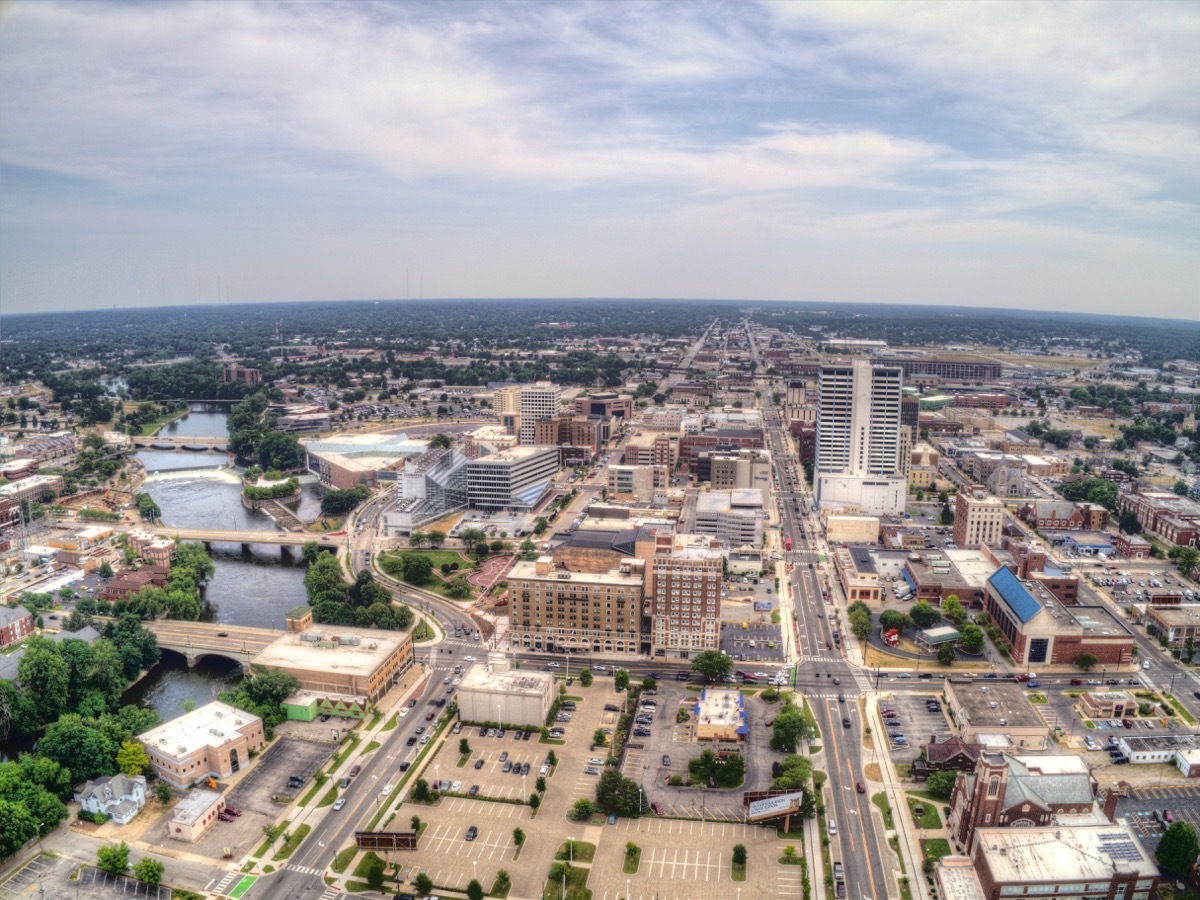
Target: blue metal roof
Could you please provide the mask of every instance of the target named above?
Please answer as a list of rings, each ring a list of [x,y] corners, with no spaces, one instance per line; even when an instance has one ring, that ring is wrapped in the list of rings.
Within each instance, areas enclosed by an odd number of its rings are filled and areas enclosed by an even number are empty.
[[[996,591],[1022,623],[1027,623],[1043,608],[1037,599],[1032,596],[1011,570],[1006,567],[1002,567],[989,578],[988,582]]]

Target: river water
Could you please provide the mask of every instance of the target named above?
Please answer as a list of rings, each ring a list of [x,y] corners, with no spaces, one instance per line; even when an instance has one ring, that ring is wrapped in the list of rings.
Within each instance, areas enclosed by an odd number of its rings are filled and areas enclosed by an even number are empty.
[[[265,512],[245,509],[240,502],[241,485],[238,471],[228,468],[228,454],[142,450],[137,455],[150,473],[143,490],[150,494],[162,510],[162,525],[247,531],[277,531],[276,525]],[[304,567],[282,557],[279,548],[266,545],[253,546],[249,555],[242,554],[240,544],[216,543],[212,548],[215,573],[205,590],[204,620],[237,625],[283,628],[286,611],[307,601],[303,585]],[[127,692],[124,701],[154,708],[164,720],[180,715],[186,699],[201,705],[240,680],[240,672],[233,662],[209,656],[190,671],[180,657],[168,653],[149,675]],[[196,409],[160,432],[169,436],[214,437],[227,435],[227,414]],[[298,507],[292,507],[302,519],[309,520],[319,513],[320,496],[313,484],[305,484]]]

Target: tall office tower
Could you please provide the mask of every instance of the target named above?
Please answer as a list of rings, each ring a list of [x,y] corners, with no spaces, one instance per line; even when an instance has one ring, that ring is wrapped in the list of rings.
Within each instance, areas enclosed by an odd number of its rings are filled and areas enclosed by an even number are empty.
[[[817,412],[816,473],[818,502],[829,505],[855,507],[869,515],[893,515],[903,511],[907,481],[899,475],[900,423],[902,370],[895,366],[875,366],[863,359],[851,363],[821,366]]]
[[[561,387],[553,383],[540,381],[533,384],[523,385],[520,390],[519,403],[520,421],[518,435],[518,443],[524,445],[534,445],[536,441],[536,424],[539,420],[557,415],[560,411]]]
[[[517,435],[520,423],[519,404],[521,385],[511,385],[495,389],[493,397],[493,407],[507,434]]]

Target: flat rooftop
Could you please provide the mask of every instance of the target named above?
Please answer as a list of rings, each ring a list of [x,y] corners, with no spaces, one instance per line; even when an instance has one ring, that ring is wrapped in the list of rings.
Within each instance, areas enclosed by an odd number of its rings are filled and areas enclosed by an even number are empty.
[[[475,691],[496,694],[532,695],[543,696],[552,689],[553,676],[549,673],[529,670],[488,671],[487,666],[474,666],[465,673],[458,691]]]
[[[139,736],[142,742],[160,747],[167,753],[176,756],[187,755],[209,746],[218,746],[232,739],[245,727],[259,720],[257,716],[219,701],[214,701],[165,723]]]
[[[1109,883],[1114,873],[1135,872],[1148,876],[1158,875],[1157,867],[1132,830],[1124,825],[1027,828],[983,828],[977,830],[977,841],[997,884],[1018,883],[1028,885],[1041,882],[1063,882],[1089,881]]]
[[[1131,752],[1149,752],[1176,751],[1200,748],[1200,735],[1192,734],[1162,734],[1160,735],[1134,736],[1121,738],[1121,742],[1127,745]]]
[[[558,568],[553,569],[550,573],[539,575],[536,570],[537,561],[519,561],[513,565],[507,577],[509,581],[516,579],[526,579],[565,585],[580,583],[608,585],[623,587],[641,588],[644,580],[642,569],[637,567],[644,567],[641,560],[632,558],[621,560],[622,564],[629,563],[632,569],[628,572],[621,572],[618,567],[602,573],[581,572]],[[559,577],[561,573],[566,573],[570,577]]]
[[[974,682],[948,682],[945,689],[965,716],[969,725],[974,728],[993,728],[1001,731],[1014,728],[1046,728],[1045,724],[1028,698],[1026,689],[1020,684],[1010,682],[996,681],[984,685]]]
[[[254,665],[309,669],[318,671],[343,673],[363,677],[369,676],[390,656],[399,648],[411,640],[406,633],[366,629],[318,626],[305,632],[285,634],[270,644],[250,662]],[[336,646],[322,646],[317,637],[326,639],[326,644],[338,638]]]
[[[191,825],[215,803],[221,796],[218,792],[208,789],[193,789],[176,804],[173,810],[172,822],[181,825]]]
[[[695,713],[699,724],[722,726],[734,729],[745,725],[745,714],[743,696],[739,690],[724,688],[708,688],[702,693],[701,698],[695,705]]]

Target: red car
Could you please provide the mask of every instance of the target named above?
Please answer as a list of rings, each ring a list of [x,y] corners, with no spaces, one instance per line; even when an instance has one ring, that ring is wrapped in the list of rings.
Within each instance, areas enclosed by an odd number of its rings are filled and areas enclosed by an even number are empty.
[[[242,811],[236,808],[230,807],[226,807],[225,811],[232,816],[236,817],[240,817],[242,815]]]
[[[436,713],[432,711],[426,715],[425,720],[428,721],[432,721],[434,718]]]
[[[358,775],[361,771],[361,765],[354,765],[349,772],[349,777],[354,777]]]
[[[222,811],[218,816],[219,820],[226,822],[232,822],[235,817],[231,815],[228,811]]]
[[[663,806],[659,802],[655,802],[651,804],[652,809],[655,814],[660,816],[665,815],[665,811]]]
[[[856,785],[856,789],[858,793],[862,794],[866,794],[866,788],[864,782],[860,781]]]

